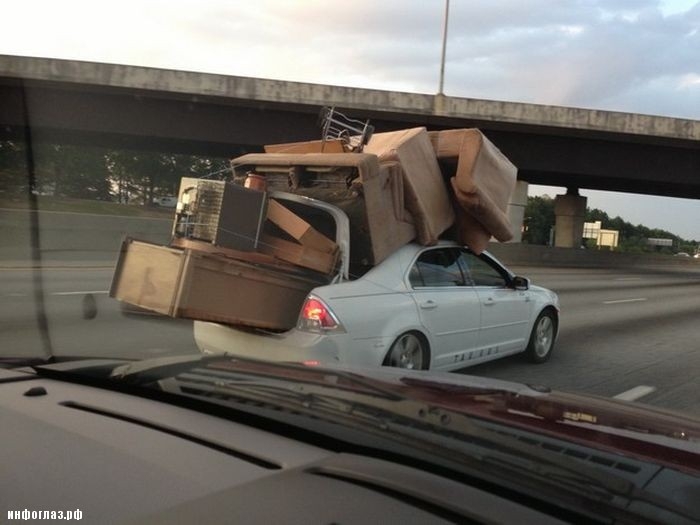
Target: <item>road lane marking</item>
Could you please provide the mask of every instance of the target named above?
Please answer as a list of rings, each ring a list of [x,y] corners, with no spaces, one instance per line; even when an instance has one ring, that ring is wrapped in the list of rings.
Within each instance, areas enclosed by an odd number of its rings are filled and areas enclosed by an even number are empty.
[[[615,281],[635,281],[643,279],[640,277],[627,277],[625,278],[616,278]]]
[[[647,298],[633,298],[629,299],[625,299],[617,300],[605,301],[601,304],[603,304],[609,305],[614,304],[630,303],[635,302],[642,302],[647,300]]]
[[[612,397],[615,399],[625,401],[634,401],[651,393],[657,389],[655,387],[643,385],[641,385],[616,395]]]
[[[43,210],[37,210],[39,213],[48,214],[74,215],[98,217],[116,217],[122,219],[133,220],[137,220],[141,219],[146,220],[152,220],[172,222],[172,218],[167,218],[148,216],[125,215],[111,214],[86,213],[80,212],[59,211]],[[0,211],[7,212],[20,212],[29,213],[34,210],[24,209],[0,207]]]
[[[60,296],[80,295],[87,294],[107,294],[110,292],[107,290],[101,290],[97,291],[81,291],[59,292],[54,292],[49,295]]]

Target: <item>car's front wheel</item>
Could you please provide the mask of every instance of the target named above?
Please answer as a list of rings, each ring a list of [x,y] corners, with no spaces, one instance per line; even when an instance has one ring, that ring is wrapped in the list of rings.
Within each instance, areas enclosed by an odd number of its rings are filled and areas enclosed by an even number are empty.
[[[529,360],[536,363],[542,363],[546,361],[550,358],[552,352],[557,331],[557,320],[556,315],[552,309],[546,309],[541,312],[535,322],[530,337],[528,346],[525,353]]]
[[[391,347],[382,365],[407,369],[424,370],[429,368],[429,358],[427,345],[419,335],[413,332],[407,332],[398,337]]]

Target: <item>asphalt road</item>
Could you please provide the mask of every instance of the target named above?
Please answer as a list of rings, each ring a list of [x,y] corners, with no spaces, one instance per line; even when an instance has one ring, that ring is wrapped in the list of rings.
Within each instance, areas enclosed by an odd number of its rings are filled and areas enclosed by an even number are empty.
[[[643,402],[700,416],[700,272],[700,263],[696,272],[687,267],[683,271],[513,268],[518,273],[532,278],[533,282],[559,292],[562,306],[560,332],[554,353],[549,362],[541,365],[529,364],[520,355],[465,369],[460,372],[605,396],[625,395]],[[107,296],[113,269],[103,262],[91,267],[56,267],[42,271],[48,338],[53,352],[59,355],[150,357],[196,353],[191,322],[144,315],[124,315],[118,302]],[[29,269],[0,267],[0,354],[41,355],[47,345],[37,328],[37,302],[33,295],[33,271]]]
[[[0,355],[41,355],[47,350],[45,340],[50,340],[51,350],[56,355],[144,358],[197,352],[192,333],[192,322],[150,315],[124,313],[119,302],[108,296],[113,270],[111,266],[99,262],[99,266],[77,267],[66,266],[44,269],[42,276],[44,295],[43,308],[46,314],[48,338],[43,338],[38,328],[37,313],[43,307],[34,297],[34,272],[28,269],[0,267]]]
[[[687,268],[680,271],[654,270],[624,270],[512,268],[516,273],[530,277],[534,283],[550,288],[559,294],[562,309],[560,332],[552,358],[546,363],[535,366],[519,355],[465,369],[461,373],[491,377],[608,397],[620,395],[650,404],[700,416],[700,262],[697,269]]]

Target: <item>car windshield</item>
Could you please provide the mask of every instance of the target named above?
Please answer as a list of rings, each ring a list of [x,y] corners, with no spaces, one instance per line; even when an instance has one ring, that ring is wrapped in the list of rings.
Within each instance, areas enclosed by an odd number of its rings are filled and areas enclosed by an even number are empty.
[[[700,460],[700,323],[700,2],[675,0],[603,3],[431,2],[193,2],[57,3],[29,0],[6,7],[0,29],[0,368],[127,391],[135,385],[160,399],[185,398],[205,414],[208,404],[267,417],[319,434],[338,425],[374,436],[385,453],[395,431],[397,446],[418,446],[424,455],[440,449],[440,468],[449,468],[449,449],[458,450],[459,475],[474,476],[480,465],[510,473],[529,470],[536,485],[542,472],[524,463],[540,461],[547,446],[573,458],[561,443],[541,445],[517,466],[497,454],[525,454],[523,446],[500,440],[509,424],[530,435],[510,439],[523,443],[538,433],[673,468],[697,478],[686,466]],[[637,490],[592,472],[575,477],[576,463],[566,460],[543,475],[582,489],[593,481],[617,497]],[[633,432],[655,437],[646,445],[627,446]],[[422,431],[451,427],[425,445]],[[681,456],[661,452],[671,442]]]

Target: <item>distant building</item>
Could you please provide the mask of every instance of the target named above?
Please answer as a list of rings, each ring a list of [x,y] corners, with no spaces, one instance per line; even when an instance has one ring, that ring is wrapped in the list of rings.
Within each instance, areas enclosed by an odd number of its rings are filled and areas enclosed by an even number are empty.
[[[647,240],[647,244],[651,246],[666,247],[673,247],[673,239],[663,238],[648,238]]]
[[[585,239],[595,239],[597,248],[605,247],[612,250],[618,247],[619,239],[619,231],[615,230],[601,229],[602,224],[600,220],[593,222],[584,222],[583,237]]]

